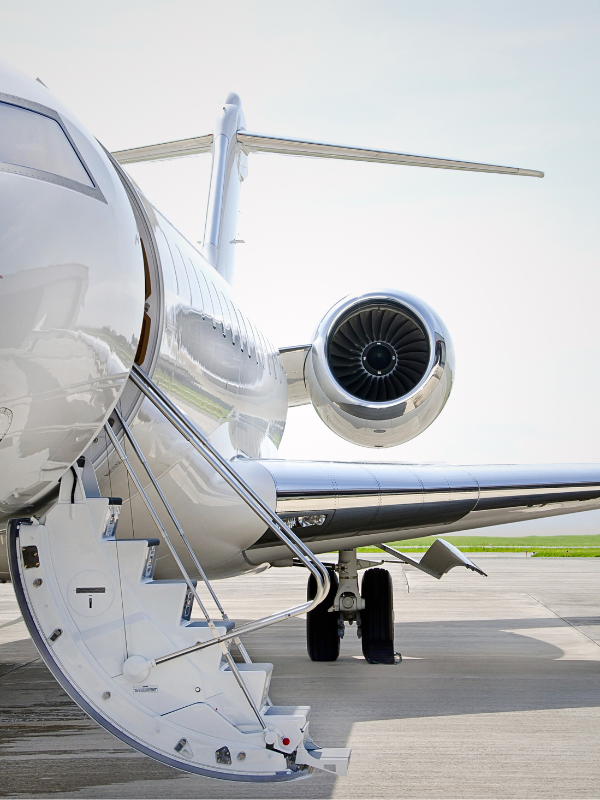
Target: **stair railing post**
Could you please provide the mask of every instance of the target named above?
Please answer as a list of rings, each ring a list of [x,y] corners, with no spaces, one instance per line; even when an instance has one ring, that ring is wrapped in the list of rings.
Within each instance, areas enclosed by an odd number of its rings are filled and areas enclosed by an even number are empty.
[[[161,500],[164,507],[176,528],[188,551],[198,572],[209,591],[224,621],[229,619],[204,571],[179,522],[146,460],[137,441],[117,408],[114,411],[124,432],[134,451]],[[250,657],[239,639],[234,639],[235,643],[246,663],[251,663]]]
[[[214,637],[210,644],[218,643],[228,664],[259,723],[263,729],[267,731],[267,727],[249,691],[244,682],[234,661],[225,643],[225,637],[219,637],[218,632],[196,589],[174,547],[167,533],[140,482],[116,436],[107,422],[105,429],[115,448],[146,505],[153,519],[169,548],[189,588],[192,592],[206,618],[207,623]],[[154,660],[150,662],[155,665],[158,661]]]
[[[317,593],[306,610],[311,610],[323,600],[329,590],[329,575],[326,569],[310,550],[293,532],[285,523],[242,478],[210,443],[206,437],[188,420],[154,382],[134,363],[130,375],[132,381],[197,451],[217,472],[240,497],[309,569],[317,581]]]
[[[198,431],[150,378],[134,364],[130,376],[133,382],[173,426],[215,470],[238,495],[312,573],[317,583],[317,592],[314,598],[296,606],[243,625],[235,632],[215,637],[212,641],[204,642],[154,659],[150,663],[154,666],[217,644],[223,649],[225,641],[235,640],[244,658],[250,660],[238,637],[309,611],[321,602],[329,590],[329,575],[326,568],[280,518],[241,477],[210,443],[202,433]],[[107,424],[107,432],[160,530],[210,625],[212,624],[202,603],[153,508],[114,433]],[[165,498],[165,505],[189,550],[190,546]],[[231,658],[231,667],[246,696],[247,691],[235,664]],[[151,481],[158,488],[159,496],[164,497],[152,476]],[[201,568],[196,558],[191,554],[202,575]],[[120,417],[125,434],[128,429]],[[253,701],[249,696],[249,702],[254,708]]]

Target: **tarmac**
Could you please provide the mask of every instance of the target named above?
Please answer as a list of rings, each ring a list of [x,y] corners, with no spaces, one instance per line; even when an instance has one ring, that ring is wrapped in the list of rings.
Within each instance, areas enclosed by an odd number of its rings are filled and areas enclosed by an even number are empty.
[[[295,618],[247,637],[245,643],[254,660],[275,663],[271,697],[276,704],[312,705],[311,735],[321,746],[354,748],[347,779],[316,773],[307,780],[284,784],[260,785],[223,782],[186,775],[139,755],[88,719],[58,686],[37,654],[21,620],[10,584],[0,586],[0,797],[17,798],[600,798],[600,558],[526,558],[520,555],[468,555],[490,575],[485,578],[459,567],[439,581],[400,563],[391,567],[395,592],[396,644],[404,659],[398,666],[375,666],[365,663],[354,628],[347,628],[337,663],[311,663],[306,654],[304,620]],[[264,573],[216,582],[217,590],[231,617],[247,621],[305,597],[306,572],[298,568],[273,568]]]

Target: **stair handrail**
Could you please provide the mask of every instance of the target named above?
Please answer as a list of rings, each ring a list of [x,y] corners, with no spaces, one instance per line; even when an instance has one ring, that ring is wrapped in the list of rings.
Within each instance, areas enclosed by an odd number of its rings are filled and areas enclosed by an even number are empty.
[[[162,490],[147,461],[138,443],[118,408],[116,406],[114,411],[126,437],[143,467],[162,503],[178,532],[198,572],[210,594],[224,621],[229,619],[218,597],[186,536],[184,531]],[[240,640],[236,638],[235,643],[246,663],[251,663],[251,659]],[[200,607],[211,629],[217,631],[206,608],[201,603]],[[186,581],[189,585],[189,576],[186,572]],[[182,563],[179,569],[183,571]],[[215,636],[219,635],[215,632]]]
[[[212,644],[219,642],[223,656],[228,664],[231,671],[242,692],[245,696],[253,712],[264,731],[268,730],[257,706],[240,674],[239,670],[225,644],[221,642],[215,625],[201,599],[192,580],[187,572],[168,535],[139,480],[125,452],[111,428],[110,424],[106,423],[105,428],[106,432],[139,492],[153,519],[169,548],[180,570],[189,589],[197,601],[206,619],[213,636]],[[151,659],[148,664],[155,666],[157,662]]]
[[[267,616],[241,626],[235,631],[152,660],[154,665],[227,641],[312,610],[326,597],[329,591],[329,574],[326,568],[276,513],[258,495],[165,394],[147,374],[134,364],[130,374],[131,379],[147,398],[269,528],[292,552],[314,576],[317,586],[315,597],[301,604]]]

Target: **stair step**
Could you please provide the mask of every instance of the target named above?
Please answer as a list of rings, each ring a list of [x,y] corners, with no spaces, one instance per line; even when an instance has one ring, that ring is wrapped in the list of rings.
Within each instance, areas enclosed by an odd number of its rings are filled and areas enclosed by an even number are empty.
[[[268,663],[235,665],[268,730],[264,730],[217,644],[175,658],[159,659],[213,639],[213,632],[205,620],[190,621],[190,590],[185,580],[154,581],[153,573],[159,539],[116,539],[102,534],[109,509],[107,498],[93,497],[80,502],[59,502],[48,512],[44,522],[12,520],[9,530],[9,549],[17,597],[23,616],[36,644],[56,678],[87,713],[128,744],[170,766],[207,776],[254,781],[293,780],[307,776],[313,766],[341,775],[347,767],[347,751],[317,750],[308,737],[309,706],[266,706],[273,665]],[[214,620],[219,636],[234,630],[234,620]],[[26,552],[35,551],[35,563],[27,563]],[[131,670],[132,663],[142,668]]]
[[[347,775],[348,765],[351,754],[351,748],[312,748],[308,750],[301,744],[298,748],[296,760],[298,764],[304,764],[343,777]]]
[[[151,538],[145,539],[115,539],[117,550],[119,556],[119,569],[123,578],[132,584],[152,580],[158,547],[160,543],[158,539]]]
[[[269,663],[241,663],[236,665],[247,688],[258,709],[262,709],[266,703],[273,670],[273,665]],[[242,706],[244,705],[244,699],[243,694],[229,666],[224,666],[222,670],[224,674],[229,680],[228,693],[236,697]]]
[[[227,620],[213,620],[214,625],[218,629],[224,628],[227,633],[231,632],[235,627],[235,621],[229,619]],[[207,620],[195,620],[189,623],[184,627],[189,628],[208,628],[209,626]]]
[[[274,716],[303,717],[307,722],[310,716],[311,708],[310,706],[270,706],[264,713],[265,716]]]

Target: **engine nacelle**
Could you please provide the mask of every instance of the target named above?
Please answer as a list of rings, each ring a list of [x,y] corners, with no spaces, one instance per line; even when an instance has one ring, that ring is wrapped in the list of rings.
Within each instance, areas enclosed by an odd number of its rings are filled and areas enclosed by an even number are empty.
[[[319,416],[330,429],[346,440],[365,447],[391,447],[407,442],[421,433],[437,418],[449,396],[454,376],[454,354],[451,339],[441,320],[429,306],[417,298],[399,291],[383,290],[343,299],[328,312],[318,326],[305,366],[305,379],[311,400]]]

